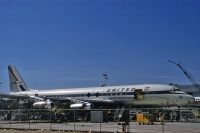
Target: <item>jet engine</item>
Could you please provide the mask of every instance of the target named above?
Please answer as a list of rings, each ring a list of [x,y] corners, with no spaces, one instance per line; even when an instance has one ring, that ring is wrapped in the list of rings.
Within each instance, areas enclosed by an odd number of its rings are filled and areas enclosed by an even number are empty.
[[[33,103],[33,108],[42,108],[49,109],[53,107],[53,102],[49,100],[45,100],[47,101],[41,101]]]
[[[91,109],[91,105],[93,104],[90,103],[74,103],[76,104],[71,104],[70,107],[72,109]]]

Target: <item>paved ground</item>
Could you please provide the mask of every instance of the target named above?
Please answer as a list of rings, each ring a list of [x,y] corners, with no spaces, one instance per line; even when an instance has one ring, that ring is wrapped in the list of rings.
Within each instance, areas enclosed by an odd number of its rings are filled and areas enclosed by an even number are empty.
[[[32,133],[62,133],[58,131],[43,131],[39,130],[35,131],[27,131],[23,130],[25,131],[19,130],[0,130],[0,133],[23,133],[27,132]]]
[[[78,122],[80,123],[59,123],[61,124],[55,123],[22,123],[10,124],[0,123],[0,127],[1,129],[8,128],[6,129],[12,128],[12,130],[0,130],[0,133],[18,133],[27,132],[27,131],[33,133],[51,133],[70,132],[78,131],[91,132],[89,131],[96,132],[108,133],[121,132],[122,130],[122,126],[117,124],[117,123],[112,122],[106,123],[82,123]],[[164,123],[164,126],[159,123],[155,123],[155,125],[139,125],[139,124],[135,122],[131,122],[129,127],[127,130],[132,133],[181,133],[200,133],[200,123],[180,123],[176,122]],[[37,131],[35,131],[29,130],[29,129],[33,129]],[[20,129],[19,131],[15,131],[16,129]],[[21,130],[22,129],[27,129],[26,131]],[[51,130],[57,130],[55,131],[49,131]]]

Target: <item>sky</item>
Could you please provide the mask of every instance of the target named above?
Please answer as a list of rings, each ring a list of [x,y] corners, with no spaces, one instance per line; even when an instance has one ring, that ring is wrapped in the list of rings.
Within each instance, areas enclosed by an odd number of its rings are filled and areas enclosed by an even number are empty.
[[[133,84],[156,83],[166,84],[170,83],[183,84],[190,84],[190,82],[177,66],[169,63],[168,60],[172,60],[177,62],[181,62],[182,66],[195,76],[195,78],[200,79],[200,0],[132,0],[41,0],[0,0],[0,83],[0,92],[9,92],[9,81],[7,67],[10,64],[14,64],[30,88],[39,90],[46,89],[61,88],[82,87],[99,86],[103,81],[102,74],[107,72],[108,78],[107,85],[128,85]]]

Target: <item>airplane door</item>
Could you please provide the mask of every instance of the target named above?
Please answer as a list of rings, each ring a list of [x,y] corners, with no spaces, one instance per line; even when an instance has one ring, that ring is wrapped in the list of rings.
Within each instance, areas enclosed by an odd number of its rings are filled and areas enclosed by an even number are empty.
[[[139,99],[137,100],[142,99],[144,98],[144,93],[142,89],[136,89],[134,92],[134,99]]]

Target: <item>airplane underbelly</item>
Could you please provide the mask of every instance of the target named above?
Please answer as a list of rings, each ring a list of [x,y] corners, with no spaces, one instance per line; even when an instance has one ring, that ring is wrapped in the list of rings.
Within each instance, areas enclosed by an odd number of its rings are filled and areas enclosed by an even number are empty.
[[[151,95],[145,95],[143,99],[134,99],[133,102],[134,105],[158,105],[163,106],[161,105],[165,106],[172,105],[177,105],[176,99],[172,97],[170,99],[168,94],[162,94],[156,95],[158,94],[153,94]]]
[[[132,95],[124,97],[124,96],[105,97],[104,98],[96,99],[96,101],[103,102],[107,101],[105,99],[112,101],[114,102],[112,103],[121,103],[125,105],[146,105],[165,106],[181,106],[187,104],[188,104],[188,97],[183,95],[184,94],[147,94],[143,97],[138,99],[134,99],[134,96]],[[90,99],[83,99],[87,101]],[[190,102],[192,102],[192,96]],[[94,102],[94,100],[96,98],[92,98]],[[103,99],[105,100],[102,100]]]

